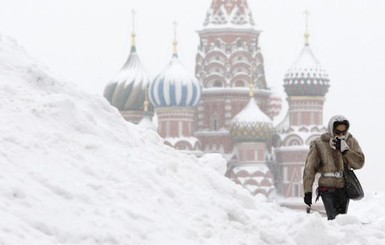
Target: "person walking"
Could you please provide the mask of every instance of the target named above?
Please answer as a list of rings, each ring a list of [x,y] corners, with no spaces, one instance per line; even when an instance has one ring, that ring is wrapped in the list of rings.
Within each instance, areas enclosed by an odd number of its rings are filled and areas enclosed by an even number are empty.
[[[316,173],[320,173],[320,177],[318,183],[316,202],[321,195],[326,212],[328,220],[333,220],[339,214],[347,214],[349,202],[345,189],[345,181],[343,175],[344,167],[355,169],[359,169],[363,167],[365,158],[357,140],[349,132],[350,123],[343,115],[336,115],[331,118],[328,124],[328,132],[323,134],[319,137],[311,142],[309,151],[306,160],[303,175],[304,201],[310,208],[312,204],[312,197],[313,185]]]

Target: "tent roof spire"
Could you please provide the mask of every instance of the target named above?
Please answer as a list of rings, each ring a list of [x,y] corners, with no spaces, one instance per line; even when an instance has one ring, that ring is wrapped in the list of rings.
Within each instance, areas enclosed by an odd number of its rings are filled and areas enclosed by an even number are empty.
[[[305,19],[305,31],[304,35],[305,39],[305,45],[308,46],[309,44],[309,40],[310,34],[308,29],[308,25],[310,12],[307,10],[304,11]]]
[[[135,10],[133,10],[131,11],[132,15],[132,24],[131,41],[131,51],[134,52],[136,51],[136,41],[135,24],[135,14],[136,14]]]

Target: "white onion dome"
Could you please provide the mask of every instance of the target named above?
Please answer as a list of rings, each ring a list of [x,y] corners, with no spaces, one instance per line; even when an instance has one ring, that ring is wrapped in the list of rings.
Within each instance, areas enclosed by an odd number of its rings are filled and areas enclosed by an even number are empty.
[[[322,67],[314,55],[309,45],[305,43],[305,45],[296,61],[292,65],[288,70],[285,75],[284,80],[284,84],[285,92],[290,96],[324,96],[328,92],[329,84],[329,78],[327,72]]]
[[[254,97],[252,97],[249,101],[245,108],[233,118],[231,124],[230,133],[233,138],[238,141],[256,141],[265,142],[266,140],[271,138],[273,128],[273,124],[271,119],[265,114],[261,111]]]
[[[197,105],[200,99],[201,95],[201,86],[198,80],[187,71],[183,66],[178,58],[178,56],[174,53],[170,62],[164,70],[151,82],[149,92],[149,97],[152,104],[156,107],[192,107]]]
[[[148,88],[150,81],[148,74],[146,70],[142,64],[138,56],[136,51],[135,46],[132,46],[130,54],[126,62],[123,66],[120,71],[114,79],[105,87],[104,92],[104,97],[115,107],[121,111],[128,110],[143,111],[146,89]],[[151,105],[149,105],[149,111],[153,110]]]

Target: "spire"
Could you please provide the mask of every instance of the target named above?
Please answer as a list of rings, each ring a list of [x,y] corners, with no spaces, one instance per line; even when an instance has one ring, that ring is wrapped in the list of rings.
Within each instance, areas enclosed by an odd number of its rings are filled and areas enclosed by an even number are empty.
[[[254,28],[255,24],[249,7],[246,0],[212,0],[211,6],[207,13],[206,18],[203,25],[205,26],[222,27],[227,25],[233,28],[237,28],[241,27],[248,28]]]
[[[135,10],[133,10],[131,11],[132,15],[132,24],[131,41],[131,52],[137,51],[136,50],[136,45],[135,40],[136,36],[135,29],[135,14],[136,14]]]
[[[254,70],[251,64],[250,66],[250,75],[249,90],[249,97],[254,97],[254,89],[253,74]]]
[[[312,96],[323,97],[328,92],[329,84],[329,79],[327,74],[324,68],[320,64],[313,53],[309,45],[309,37],[308,22],[309,10],[304,11],[305,17],[305,31],[304,35],[305,39],[305,45],[302,50],[299,56],[291,66],[285,74],[284,83],[285,92],[286,92],[288,96]]]
[[[174,28],[174,32],[173,47],[173,56],[177,56],[177,43],[178,45],[177,38],[177,29],[176,31],[177,26],[177,22],[175,21],[173,22]]]
[[[304,10],[305,20],[305,31],[304,35],[305,39],[305,45],[308,46],[309,44],[309,38],[310,34],[308,30],[308,24],[310,12],[307,9],[305,12]]]

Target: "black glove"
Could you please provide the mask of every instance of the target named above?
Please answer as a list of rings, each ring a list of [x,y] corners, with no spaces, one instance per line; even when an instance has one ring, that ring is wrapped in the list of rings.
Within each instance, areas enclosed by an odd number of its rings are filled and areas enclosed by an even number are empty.
[[[334,142],[335,144],[336,150],[341,151],[341,139],[337,138],[335,140],[334,138]]]
[[[310,208],[312,204],[312,192],[306,192],[304,198],[304,203],[308,205]]]

